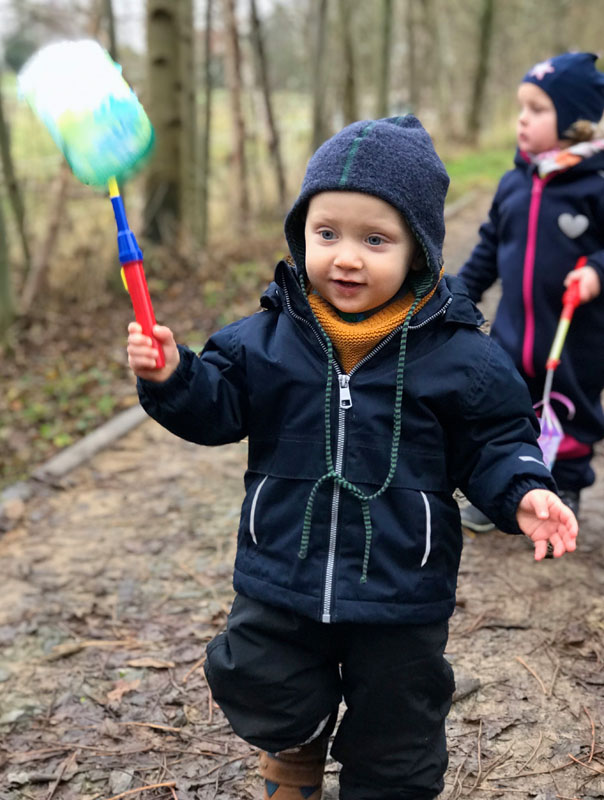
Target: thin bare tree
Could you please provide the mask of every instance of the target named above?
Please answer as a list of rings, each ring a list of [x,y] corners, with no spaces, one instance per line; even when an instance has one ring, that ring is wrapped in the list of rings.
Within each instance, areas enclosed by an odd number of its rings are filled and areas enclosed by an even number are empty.
[[[147,106],[149,115],[156,131],[156,143],[154,155],[146,169],[146,203],[144,217],[144,234],[153,241],[174,241],[180,216],[181,143],[182,111],[180,86],[179,25],[179,12],[180,0],[148,0],[146,25],[147,31]]]
[[[25,222],[25,212],[22,194],[16,175],[12,156],[9,124],[5,115],[2,89],[3,75],[0,70],[0,157],[10,205],[15,219],[24,262],[25,274],[29,271],[31,264],[31,259]]]
[[[489,72],[489,56],[493,31],[493,24],[495,9],[495,0],[482,0],[482,6],[479,25],[477,33],[478,47],[478,56],[474,74],[471,100],[467,120],[466,135],[469,142],[476,143],[481,129],[481,119],[485,94]]]
[[[0,341],[3,339],[12,321],[14,313],[12,289],[11,284],[11,273],[9,263],[7,241],[2,199],[0,195]]]
[[[235,0],[223,0],[227,45],[227,67],[233,129],[233,164],[235,175],[235,202],[238,209],[237,223],[240,234],[246,231],[249,223],[250,207],[247,164],[245,148],[246,132],[242,101],[242,80],[241,53],[236,15]]]
[[[392,10],[392,0],[382,0],[381,7],[380,30],[380,36],[378,40],[378,50],[377,59],[379,67],[377,86],[376,115],[378,118],[387,117],[389,112],[389,101],[390,67],[391,58],[393,17]]]
[[[199,163],[199,173],[200,177],[199,190],[199,203],[200,207],[199,220],[199,232],[198,237],[201,248],[206,249],[208,242],[209,198],[210,158],[212,107],[212,74],[211,70],[212,58],[213,0],[206,0],[205,17],[203,78],[204,97],[203,110],[203,125],[201,133],[201,141]]]
[[[285,174],[281,152],[279,129],[276,123],[273,107],[267,58],[264,43],[264,37],[262,27],[257,8],[256,0],[250,0],[250,16],[252,39],[256,56],[259,82],[261,87],[264,104],[268,136],[268,146],[275,173],[280,211],[284,212],[287,198]]]
[[[312,20],[314,24],[314,42],[312,52],[312,85],[313,89],[312,110],[312,139],[311,143],[313,152],[327,137],[327,126],[325,118],[326,57],[327,25],[328,0],[314,0],[312,14]]]
[[[108,45],[108,51],[113,59],[117,62],[119,61],[118,54],[114,7],[113,9],[113,0],[103,0],[104,8],[104,18],[107,29]]]
[[[343,62],[342,68],[343,78],[342,110],[345,123],[348,124],[358,119],[357,98],[355,74],[355,53],[352,29],[354,14],[354,4],[348,0],[338,0],[338,4]]]
[[[417,114],[420,104],[420,85],[418,75],[417,60],[417,29],[416,10],[417,4],[416,0],[407,0],[406,15],[407,48],[408,56],[407,62],[408,64],[408,103],[412,112]]]
[[[193,0],[178,0],[178,30],[180,121],[181,119],[179,150],[180,154],[179,201],[179,237],[182,244],[189,242],[198,212],[196,148],[196,120],[197,116],[196,97]]]

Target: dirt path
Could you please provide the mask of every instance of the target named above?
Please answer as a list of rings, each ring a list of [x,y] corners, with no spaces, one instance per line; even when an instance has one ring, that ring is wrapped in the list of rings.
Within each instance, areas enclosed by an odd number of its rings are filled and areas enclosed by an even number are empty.
[[[244,444],[207,450],[182,442],[148,421],[71,473],[55,487],[44,487],[26,503],[22,521],[0,539],[0,577],[4,586],[0,608],[0,800],[106,800],[115,796],[193,800],[260,798],[254,751],[235,737],[210,699],[200,666],[206,642],[223,626],[231,598],[231,570],[246,453]],[[604,450],[598,454],[600,485],[584,493],[580,547],[574,556],[535,564],[525,540],[497,533],[466,539],[448,654],[456,670],[461,690],[470,692],[455,703],[448,726],[451,761],[443,798],[490,798],[587,799],[604,797],[604,560],[600,517],[604,504]],[[452,270],[460,265],[486,208],[483,198],[450,220],[447,263]],[[337,764],[329,763],[326,800],[337,798]],[[131,790],[157,784],[164,786],[135,793]]]

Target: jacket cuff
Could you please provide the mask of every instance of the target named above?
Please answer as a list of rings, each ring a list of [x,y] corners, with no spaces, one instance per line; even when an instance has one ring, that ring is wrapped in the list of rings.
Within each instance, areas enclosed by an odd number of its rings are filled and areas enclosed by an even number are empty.
[[[181,389],[188,385],[188,378],[191,360],[196,355],[190,350],[178,344],[178,349],[180,353],[180,360],[179,364],[175,370],[165,381],[161,382],[150,381],[142,378],[137,378],[137,389],[140,397],[145,396],[161,399],[172,395],[176,389]]]
[[[553,478],[548,482],[535,478],[527,477],[523,477],[518,479],[511,487],[503,504],[502,515],[508,522],[505,528],[505,533],[520,534],[524,535],[516,520],[516,514],[520,502],[525,495],[533,489],[540,489],[552,491],[557,494],[557,488]]]
[[[588,257],[586,265],[592,267],[597,273],[600,279],[600,283],[601,293],[604,293],[604,251],[599,251]]]

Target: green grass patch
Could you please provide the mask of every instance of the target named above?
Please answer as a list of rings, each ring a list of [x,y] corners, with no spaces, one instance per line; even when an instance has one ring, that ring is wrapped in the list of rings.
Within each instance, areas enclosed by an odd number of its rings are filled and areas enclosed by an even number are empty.
[[[482,149],[475,149],[443,159],[451,180],[448,200],[451,202],[469,192],[475,190],[487,190],[494,191],[501,176],[513,166],[513,157],[514,151],[513,144]]]

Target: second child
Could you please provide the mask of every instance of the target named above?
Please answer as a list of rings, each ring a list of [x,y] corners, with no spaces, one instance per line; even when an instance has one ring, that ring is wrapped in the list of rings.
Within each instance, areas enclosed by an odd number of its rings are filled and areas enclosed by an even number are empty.
[[[501,296],[492,328],[492,337],[509,353],[528,386],[534,405],[543,397],[546,363],[561,311],[563,290],[572,282],[578,282],[582,305],[576,310],[553,382],[553,390],[571,399],[576,411],[572,418],[559,414],[565,433],[552,471],[563,498],[578,515],[581,491],[596,480],[592,463],[594,444],[604,437],[604,413],[600,400],[604,385],[604,295],[601,290],[604,280],[604,139],[597,125],[604,110],[604,75],[595,68],[596,55],[588,53],[566,53],[536,64],[523,78],[518,89],[517,149],[514,168],[502,177],[487,220],[480,229],[480,241],[459,273],[475,303],[496,280],[501,279]],[[496,527],[483,508],[469,507],[462,509],[463,525],[478,532]],[[580,256],[587,256],[587,265],[574,269]]]

